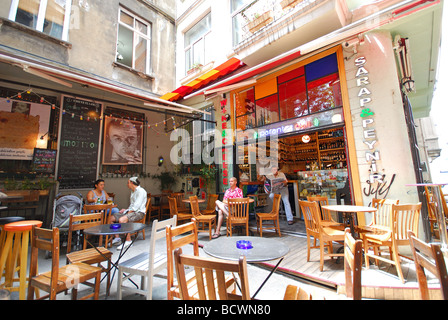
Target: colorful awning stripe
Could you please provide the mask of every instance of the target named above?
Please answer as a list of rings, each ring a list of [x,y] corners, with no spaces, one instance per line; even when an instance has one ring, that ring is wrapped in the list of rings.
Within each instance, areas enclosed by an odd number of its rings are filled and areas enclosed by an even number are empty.
[[[164,95],[160,98],[165,100],[172,101],[176,101],[180,99],[194,91],[204,87],[211,82],[232,72],[245,64],[236,58],[231,58],[224,63],[211,70],[197,78],[188,83],[184,85],[179,87],[173,91]]]

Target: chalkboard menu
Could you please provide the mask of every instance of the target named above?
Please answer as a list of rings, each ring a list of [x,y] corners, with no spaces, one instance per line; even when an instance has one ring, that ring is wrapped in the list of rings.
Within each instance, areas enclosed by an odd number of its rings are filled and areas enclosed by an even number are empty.
[[[34,149],[33,158],[33,167],[35,172],[40,173],[49,174],[53,174],[55,173],[55,169],[57,150],[47,149],[42,149],[36,148]]]
[[[92,188],[93,184],[97,177],[98,158],[100,127],[101,104],[85,100],[68,97],[64,97],[63,102],[61,132],[59,143],[59,155],[58,172],[57,176],[60,183],[60,189],[73,189]]]

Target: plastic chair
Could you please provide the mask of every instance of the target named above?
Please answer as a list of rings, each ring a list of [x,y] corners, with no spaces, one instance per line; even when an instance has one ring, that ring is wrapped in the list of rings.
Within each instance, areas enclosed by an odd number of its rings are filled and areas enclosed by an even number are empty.
[[[84,300],[93,297],[95,301],[99,298],[100,279],[102,268],[93,266],[83,263],[74,263],[59,267],[59,228],[47,229],[37,228],[34,224],[31,245],[31,258],[29,278],[30,278],[28,289],[28,300],[34,300],[35,289],[39,289],[49,293],[49,294],[38,299],[48,298],[55,301],[57,293],[72,289],[72,300],[77,300],[78,285],[91,279],[95,278],[95,283],[94,292],[83,297],[79,300]],[[52,264],[51,271],[46,272],[41,274],[37,274],[38,250],[49,250],[52,255]]]
[[[152,298],[153,277],[158,275],[163,269],[167,268],[167,258],[166,254],[160,253],[156,253],[156,243],[158,240],[166,238],[166,226],[176,226],[177,221],[177,217],[175,216],[171,218],[163,221],[154,220],[153,222],[149,250],[125,261],[119,264],[119,270],[117,288],[117,294],[118,300],[122,300],[122,291],[124,290],[140,294],[146,295],[147,300],[151,300]],[[124,281],[132,277],[133,276],[141,276],[141,289],[122,285]]]

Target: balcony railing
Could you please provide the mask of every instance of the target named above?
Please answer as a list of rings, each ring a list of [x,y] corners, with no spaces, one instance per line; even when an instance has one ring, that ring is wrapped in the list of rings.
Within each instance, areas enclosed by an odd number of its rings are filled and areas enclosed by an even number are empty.
[[[233,16],[233,31],[234,37],[233,42],[235,46],[251,37],[260,30],[282,18],[287,15],[306,13],[327,0],[257,0],[248,5],[239,12]]]

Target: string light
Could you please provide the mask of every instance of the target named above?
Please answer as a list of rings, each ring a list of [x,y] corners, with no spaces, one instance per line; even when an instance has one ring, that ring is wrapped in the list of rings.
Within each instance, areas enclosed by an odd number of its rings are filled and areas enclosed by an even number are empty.
[[[31,89],[33,88],[28,88],[12,96],[4,98],[0,97],[0,100],[3,100],[9,103],[15,98],[22,99],[23,94],[32,94],[38,97],[41,104],[46,104],[50,106],[53,111],[57,109],[61,111],[64,116],[68,112],[64,109],[47,100],[45,97],[38,94]],[[155,131],[159,136],[159,131],[155,130],[154,127],[158,127],[158,125],[164,123],[162,124],[166,125],[168,119],[153,123],[150,123],[146,120],[139,120],[135,117],[133,117],[134,121],[142,122],[139,128],[143,129],[143,126],[147,124],[147,128]],[[86,115],[78,114],[71,112],[71,118],[79,118],[82,122],[84,119],[88,121],[92,118],[96,121],[104,119],[100,116],[96,117],[97,116],[89,117],[85,118]],[[118,115],[111,114],[107,114],[106,116],[114,117],[114,121],[120,121],[121,126],[123,124],[123,120],[127,120],[132,121],[130,116],[125,117]],[[175,116],[171,117],[173,128],[177,130],[176,122],[174,117]],[[135,123],[132,127],[136,128]],[[125,125],[129,127],[129,123]],[[167,133],[164,134],[167,135]]]

